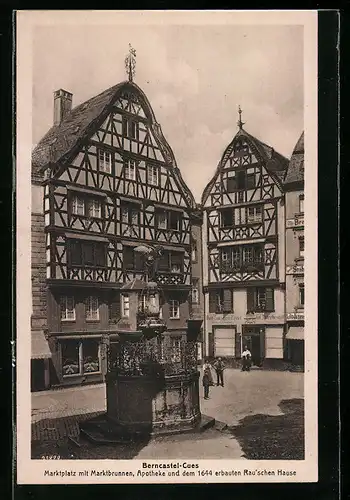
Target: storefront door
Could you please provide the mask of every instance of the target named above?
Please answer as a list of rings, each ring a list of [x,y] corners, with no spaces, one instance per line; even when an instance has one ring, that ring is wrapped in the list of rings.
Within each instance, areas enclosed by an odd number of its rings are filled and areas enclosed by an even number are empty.
[[[252,327],[245,325],[243,329],[243,336],[242,340],[243,346],[243,350],[247,346],[251,353],[252,357],[252,364],[256,366],[261,366],[263,361],[264,353],[264,332],[261,328],[257,327]]]

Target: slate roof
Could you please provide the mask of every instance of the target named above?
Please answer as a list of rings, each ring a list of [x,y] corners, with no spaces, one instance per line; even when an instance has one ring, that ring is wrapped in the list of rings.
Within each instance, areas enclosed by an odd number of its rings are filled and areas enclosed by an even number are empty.
[[[304,182],[304,133],[303,131],[295,147],[291,158],[289,164],[284,181],[284,184],[287,185],[296,182]]]
[[[227,154],[231,152],[233,145],[237,138],[242,137],[246,138],[251,145],[256,149],[258,153],[264,161],[266,169],[278,185],[282,188],[283,181],[285,177],[289,162],[289,160],[281,154],[276,151],[270,146],[250,134],[242,128],[237,133],[225,151],[217,167],[215,174],[204,190],[202,197],[202,204],[204,204],[216,179],[218,173],[223,168],[227,158]]]

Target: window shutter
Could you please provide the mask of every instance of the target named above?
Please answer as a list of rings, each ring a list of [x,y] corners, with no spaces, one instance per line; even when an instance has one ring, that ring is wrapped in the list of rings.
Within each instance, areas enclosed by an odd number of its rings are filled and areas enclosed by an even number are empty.
[[[69,244],[70,264],[73,265],[82,265],[82,250],[81,243],[76,241],[71,241]]]
[[[115,320],[120,318],[121,312],[120,295],[118,294],[113,294],[110,296],[109,303],[109,319],[111,320]]]
[[[124,247],[123,250],[123,260],[124,268],[131,269],[134,267],[134,256],[133,249],[130,247]]]
[[[95,265],[98,266],[104,267],[106,263],[106,257],[105,259],[106,253],[106,248],[104,244],[96,244],[95,249],[95,261],[96,259]]]
[[[232,312],[233,307],[232,304],[232,290],[228,289],[224,289],[223,292],[223,312],[227,313]]]
[[[217,301],[216,297],[217,295],[216,291],[210,291],[209,294],[209,312],[211,313],[215,313],[216,311],[216,307]]]
[[[93,244],[84,242],[83,245],[83,261],[85,265],[94,265],[94,253]]]
[[[275,310],[274,303],[274,289],[270,288],[267,288],[266,291],[266,311],[270,311],[270,312]]]
[[[247,311],[250,312],[254,311],[255,307],[255,302],[254,298],[255,294],[255,288],[248,288],[247,291]]]

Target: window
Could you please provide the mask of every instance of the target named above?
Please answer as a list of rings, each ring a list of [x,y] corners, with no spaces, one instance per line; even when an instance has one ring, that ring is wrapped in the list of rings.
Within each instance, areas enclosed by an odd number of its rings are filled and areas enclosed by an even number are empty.
[[[171,344],[172,352],[171,361],[177,363],[181,362],[182,345],[182,341],[181,337],[171,337]]]
[[[252,247],[246,246],[248,247],[243,247],[243,264],[246,264],[253,263],[254,259],[254,248]]]
[[[61,341],[62,371],[63,377],[92,373],[100,372],[100,364],[99,341],[94,339],[75,340],[67,340]]]
[[[234,176],[228,176],[227,181],[227,192],[230,193],[235,192],[237,188],[237,184],[236,179]],[[234,172],[233,173],[234,175]]]
[[[192,303],[194,304],[198,304],[199,302],[199,280],[197,279],[193,279],[192,282]]]
[[[122,317],[129,317],[130,315],[130,300],[129,295],[123,294],[121,296],[121,313]]]
[[[231,208],[227,208],[222,210],[221,211],[221,218],[220,216],[221,227],[232,227],[234,224],[234,210]]]
[[[275,310],[274,303],[274,289],[270,288],[256,287],[258,288],[252,287],[247,290],[247,312],[249,313],[262,311],[267,312],[271,312]]]
[[[134,160],[127,160],[125,163],[125,179],[130,180],[136,180],[136,165]]]
[[[138,204],[128,203],[123,203],[121,206],[121,220],[122,222],[131,226],[139,225],[140,213],[140,208]]]
[[[144,268],[144,264],[143,255],[137,252],[135,252],[133,247],[129,246],[124,246],[123,249],[123,265],[125,269],[127,269],[137,271],[142,271]]]
[[[156,212],[156,223],[158,229],[176,231],[180,231],[181,229],[182,217],[182,213],[175,211],[170,211],[160,210]]]
[[[138,308],[139,312],[146,312],[147,308],[147,298],[145,294],[139,294],[138,304]]]
[[[98,155],[99,161],[99,170],[102,172],[108,173],[110,174],[112,170],[112,156],[110,152],[99,149]]]
[[[183,272],[183,253],[179,252],[164,251],[160,258],[158,262],[158,268],[160,272],[170,272],[175,274],[179,274]]]
[[[164,211],[158,211],[156,215],[157,219],[157,225],[158,229],[167,229],[167,213]]]
[[[108,305],[108,309],[109,321],[115,321],[119,319],[121,314],[120,299],[120,298],[119,294],[113,293],[109,296]]]
[[[245,189],[245,171],[240,170],[242,171],[237,171],[237,189],[240,190]]]
[[[229,313],[233,312],[233,293],[231,289],[221,289],[219,290],[214,290],[209,292],[209,313]]]
[[[251,266],[261,268],[263,264],[264,260],[264,251],[262,246],[258,245],[246,245],[242,246],[237,246],[222,248],[221,251],[221,266],[224,271],[230,271],[237,270],[242,268]]]
[[[77,195],[73,195],[71,201],[71,210],[72,214],[82,216],[97,218],[101,218],[102,214],[102,203],[100,199],[88,196]]]
[[[193,240],[192,242],[191,249],[191,259],[193,263],[197,262],[198,258],[197,247],[197,241]]]
[[[157,186],[159,181],[158,180],[158,176],[159,172],[158,167],[152,165],[148,165],[147,169],[147,173],[148,183],[151,185]]]
[[[255,174],[247,174],[246,179],[246,188],[249,189],[254,189],[255,187]]]
[[[169,229],[170,229],[174,231],[180,231],[181,227],[181,216],[179,212],[171,211],[169,211]]]
[[[85,215],[85,202],[84,198],[80,196],[74,195],[72,199],[72,213],[75,215]]]
[[[247,208],[247,223],[249,224],[258,223],[262,222],[262,208],[259,204],[258,206],[254,206],[250,207]]]
[[[96,218],[101,218],[101,204],[100,200],[94,199],[92,199],[88,201],[88,213],[89,217]]]
[[[137,121],[127,117],[128,116],[123,116],[122,126],[123,132],[123,136],[126,137],[133,139],[138,139],[139,133],[139,124]]]
[[[300,238],[299,239],[299,255],[300,257],[304,257],[304,238],[302,237]]]
[[[304,307],[305,291],[304,284],[299,284],[299,305],[302,307]]]
[[[76,319],[75,312],[75,304],[74,297],[72,296],[63,296],[60,298],[61,320],[64,321],[73,321]]]
[[[299,213],[302,214],[304,213],[304,195],[300,195],[299,198]]]
[[[99,320],[99,305],[98,298],[95,296],[88,296],[86,300],[86,317],[87,321],[95,321]]]
[[[180,317],[180,312],[179,301],[177,300],[173,300],[173,299],[169,301],[169,315],[170,319],[179,319]]]
[[[69,240],[68,245],[68,261],[71,266],[103,267],[107,266],[106,265],[106,247],[104,243],[87,241],[75,240]]]
[[[178,274],[182,272],[183,262],[183,257],[181,253],[170,252],[169,256],[170,258],[170,272],[172,273],[176,273]]]

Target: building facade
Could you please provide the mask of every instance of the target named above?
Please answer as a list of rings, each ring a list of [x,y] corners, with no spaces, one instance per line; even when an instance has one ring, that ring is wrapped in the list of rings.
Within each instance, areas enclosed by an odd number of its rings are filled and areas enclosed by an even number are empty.
[[[209,357],[220,356],[235,364],[240,360],[245,345],[251,350],[253,363],[258,366],[278,365],[284,357],[285,291],[285,215],[283,181],[288,164],[288,160],[268,146],[245,131],[240,119],[238,132],[223,154],[214,176],[205,189],[202,198],[203,212],[203,281],[205,296],[204,320],[205,338],[205,355]]]
[[[61,89],[54,93],[54,125],[34,149],[32,157],[33,176],[38,179],[36,193],[40,207],[41,257],[45,259],[45,271],[41,270],[41,296],[44,303],[42,314],[51,360],[50,379],[45,385],[60,386],[103,381],[106,370],[106,337],[120,332],[124,333],[134,329],[133,317],[143,309],[143,297],[141,291],[138,311],[131,310],[130,283],[142,280],[144,267],[135,248],[143,244],[162,249],[155,278],[162,292],[160,297],[162,317],[167,325],[166,335],[175,346],[186,333],[188,319],[201,307],[201,274],[194,256],[200,254],[201,220],[193,196],[183,180],[172,151],[163,134],[146,95],[128,76],[130,81],[123,82],[72,109],[72,94]]]
[[[284,182],[286,219],[286,352],[288,360],[295,366],[304,367],[304,299],[305,295],[304,282],[304,134],[303,132],[294,149],[288,168]]]

